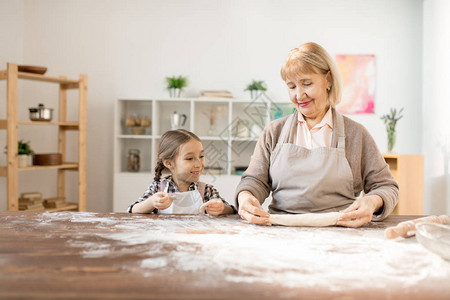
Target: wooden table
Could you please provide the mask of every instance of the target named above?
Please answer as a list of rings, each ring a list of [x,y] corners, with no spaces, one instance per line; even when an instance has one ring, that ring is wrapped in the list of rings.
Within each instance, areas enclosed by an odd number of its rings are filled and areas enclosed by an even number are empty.
[[[211,217],[204,215],[190,215],[168,216],[109,213],[54,212],[38,213],[20,212],[0,212],[0,299],[17,299],[186,299],[298,299],[302,298],[329,299],[450,299],[450,263],[422,247],[415,239],[385,240],[383,229],[412,217],[392,216],[382,223],[371,223],[359,229],[337,227],[313,228],[264,227],[246,223],[237,216]]]

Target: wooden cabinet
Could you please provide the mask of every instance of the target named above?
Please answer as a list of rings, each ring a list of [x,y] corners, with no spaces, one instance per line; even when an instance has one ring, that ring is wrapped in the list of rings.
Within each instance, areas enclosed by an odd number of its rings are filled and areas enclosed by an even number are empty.
[[[58,208],[48,210],[71,210],[86,211],[86,157],[87,111],[87,75],[81,74],[78,79],[72,80],[65,77],[53,77],[23,72],[19,72],[17,64],[7,63],[7,70],[0,71],[0,80],[6,80],[7,87],[6,104],[7,112],[5,120],[0,120],[0,129],[7,130],[7,166],[0,166],[0,176],[7,176],[7,198],[9,210],[18,210],[18,188],[19,186],[18,173],[29,171],[39,172],[39,170],[50,169],[55,169],[57,173],[57,188],[56,197],[60,199],[65,199],[65,191],[66,171],[78,171],[78,203],[65,203]],[[37,166],[19,167],[17,150],[18,140],[18,126],[34,126],[36,125],[53,126],[58,127],[58,133],[56,137],[58,140],[58,147],[57,152],[62,154],[63,163],[59,165],[45,166]],[[56,83],[59,87],[58,116],[53,116],[52,122],[42,122],[18,120],[18,109],[27,109],[20,106],[18,100],[18,83],[19,79],[29,80],[41,82]],[[67,132],[73,130],[78,131],[78,162],[66,162]],[[67,121],[67,94],[68,90],[76,90],[79,92],[78,103],[78,121]]]
[[[396,215],[423,215],[424,211],[424,155],[393,154],[383,154],[385,161],[387,162],[394,177],[397,181],[399,186],[399,201],[397,206],[393,212]]]

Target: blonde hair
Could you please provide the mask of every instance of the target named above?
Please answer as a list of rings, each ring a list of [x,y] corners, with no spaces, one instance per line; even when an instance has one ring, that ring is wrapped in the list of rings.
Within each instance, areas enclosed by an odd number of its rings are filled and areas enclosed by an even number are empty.
[[[335,62],[324,48],[317,44],[312,42],[302,44],[299,48],[292,49],[281,69],[281,78],[285,81],[289,78],[293,79],[300,74],[312,73],[325,75],[330,71],[331,81],[331,86],[328,95],[328,100],[331,106],[334,107],[341,101],[342,89],[342,81],[341,74]]]
[[[193,139],[201,142],[200,138],[192,132],[183,129],[174,130],[166,131],[161,137],[158,150],[157,159],[155,170],[155,175],[154,180],[159,181],[161,177],[162,172],[167,169],[164,165],[163,160],[173,160],[179,152],[180,146],[188,142]]]

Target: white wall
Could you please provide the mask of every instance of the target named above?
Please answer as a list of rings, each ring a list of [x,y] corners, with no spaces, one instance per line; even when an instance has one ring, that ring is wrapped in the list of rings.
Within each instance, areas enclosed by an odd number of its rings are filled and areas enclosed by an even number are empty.
[[[24,18],[23,3],[22,1],[0,0],[0,50],[0,63],[3,70],[8,58],[14,59],[16,61],[21,61],[23,54],[23,41],[24,37],[23,34]]]
[[[376,115],[351,116],[369,129],[383,152],[386,148],[386,135],[380,116],[393,107],[405,107],[405,116],[398,125],[398,153],[421,153],[422,37],[422,0],[315,0],[263,0],[231,1],[203,0],[105,1],[23,0],[23,62],[47,66],[49,75],[66,75],[76,78],[80,72],[89,75],[88,106],[88,210],[109,212],[112,208],[113,110],[116,98],[148,98],[166,96],[164,76],[186,74],[190,80],[185,96],[195,96],[203,89],[228,89],[237,97],[245,97],[244,87],[252,79],[265,80],[269,88],[268,95],[274,99],[288,101],[286,89],[279,75],[279,69],[290,49],[308,41],[315,41],[322,45],[332,54],[375,54],[377,61]],[[46,90],[43,97],[34,98],[33,87],[25,86],[25,107],[36,105],[37,100],[54,98],[54,90]],[[20,60],[16,48],[2,54],[1,62]],[[56,141],[43,143],[32,139],[37,148],[51,147]],[[16,1],[2,1],[3,7],[15,11]],[[0,36],[9,30],[10,26],[0,26]],[[6,202],[1,192],[0,204]]]
[[[22,62],[23,54],[23,43],[24,37],[23,33],[24,21],[24,14],[23,3],[22,1],[0,0],[0,69],[3,70],[6,68],[6,63],[10,61],[18,62]],[[6,84],[0,81],[0,119],[6,119]],[[3,154],[6,143],[6,130],[0,130],[0,166],[5,166],[7,161],[5,153]],[[6,209],[6,180],[4,177],[0,177],[0,210]]]
[[[449,120],[450,110],[450,1],[444,0],[424,0],[423,37],[424,46],[423,51],[423,101],[422,105],[423,117],[423,152],[425,156],[426,167],[425,172],[425,199],[430,200],[425,203],[425,210],[434,214],[450,213],[450,172],[449,168],[450,156],[450,124]]]

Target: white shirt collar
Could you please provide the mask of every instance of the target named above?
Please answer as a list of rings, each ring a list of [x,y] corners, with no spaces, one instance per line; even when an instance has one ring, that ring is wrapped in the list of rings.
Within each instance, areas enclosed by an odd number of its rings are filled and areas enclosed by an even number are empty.
[[[331,107],[330,107],[320,122],[313,127],[314,128],[320,128],[327,125],[332,129],[333,129],[333,123]],[[298,116],[298,121],[302,123],[306,123],[306,122],[302,114],[299,111]]]

